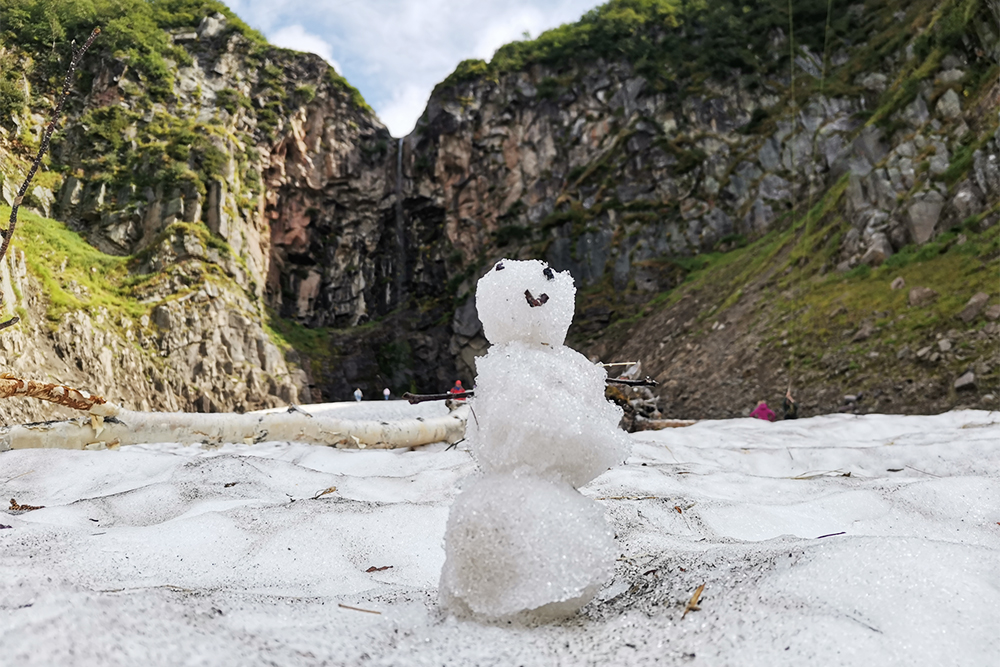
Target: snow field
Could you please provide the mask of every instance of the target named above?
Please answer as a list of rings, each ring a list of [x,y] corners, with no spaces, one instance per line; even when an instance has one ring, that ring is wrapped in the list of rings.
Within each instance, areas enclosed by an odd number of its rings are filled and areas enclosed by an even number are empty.
[[[437,593],[449,507],[475,466],[468,452],[435,445],[412,451],[345,451],[278,442],[205,449],[153,444],[102,452],[23,450],[0,455],[1,497],[46,508],[1,515],[0,568],[0,665],[266,665],[614,664],[619,665],[991,665],[1000,651],[1000,415],[979,411],[962,411],[927,417],[837,415],[770,424],[750,419],[700,423],[692,427],[635,435],[632,458],[581,489],[605,510],[618,542],[614,577],[576,617],[542,625],[473,622],[442,614]],[[693,592],[703,583],[700,610],[681,615]],[[405,413],[410,407],[391,402],[389,409]]]

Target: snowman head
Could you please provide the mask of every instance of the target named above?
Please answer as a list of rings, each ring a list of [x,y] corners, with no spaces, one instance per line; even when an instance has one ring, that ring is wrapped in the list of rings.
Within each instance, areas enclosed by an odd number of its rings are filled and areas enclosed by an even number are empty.
[[[573,279],[568,271],[554,272],[546,263],[539,260],[527,260],[523,261],[503,259],[495,264],[477,283],[476,306],[487,339],[493,344],[502,344],[515,341],[556,346],[563,344],[574,313],[575,303],[575,288]]]

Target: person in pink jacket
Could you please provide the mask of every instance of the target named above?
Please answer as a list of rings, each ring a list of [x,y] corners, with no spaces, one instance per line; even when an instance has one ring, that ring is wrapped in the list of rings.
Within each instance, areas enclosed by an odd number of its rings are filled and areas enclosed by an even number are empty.
[[[768,421],[775,421],[775,414],[767,405],[765,401],[760,401],[754,410],[750,414],[751,417]]]

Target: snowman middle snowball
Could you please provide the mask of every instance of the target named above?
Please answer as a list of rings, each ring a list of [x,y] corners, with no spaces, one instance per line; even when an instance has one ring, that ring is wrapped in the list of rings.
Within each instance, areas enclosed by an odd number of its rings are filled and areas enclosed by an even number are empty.
[[[563,344],[573,315],[575,288],[569,272],[556,272],[539,260],[518,261],[503,259],[477,283],[476,304],[485,333],[492,345],[488,355],[477,360],[476,395],[467,429],[472,452],[487,477],[470,485],[454,502],[446,531],[446,558],[441,581],[441,603],[450,610],[488,618],[503,618],[525,614],[542,618],[570,614],[589,601],[612,574],[616,548],[601,507],[574,490],[626,459],[632,446],[627,435],[617,427],[623,411],[604,398],[606,371]],[[542,554],[546,567],[515,567],[511,565],[535,560]],[[574,526],[571,534],[555,526]]]

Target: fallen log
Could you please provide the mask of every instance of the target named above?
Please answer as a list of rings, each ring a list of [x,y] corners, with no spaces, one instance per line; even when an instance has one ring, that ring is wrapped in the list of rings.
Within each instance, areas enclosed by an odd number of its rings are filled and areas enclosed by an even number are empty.
[[[413,447],[438,442],[456,443],[464,437],[468,407],[463,406],[442,417],[397,419],[389,421],[341,419],[310,415],[294,408],[284,412],[252,413],[194,413],[142,412],[127,410],[109,402],[92,406],[89,416],[70,420],[8,426],[0,429],[0,452],[16,449],[45,448],[95,450],[147,443],[169,443],[215,445],[230,443],[252,444],[267,441],[285,441],[352,449],[388,449]]]

